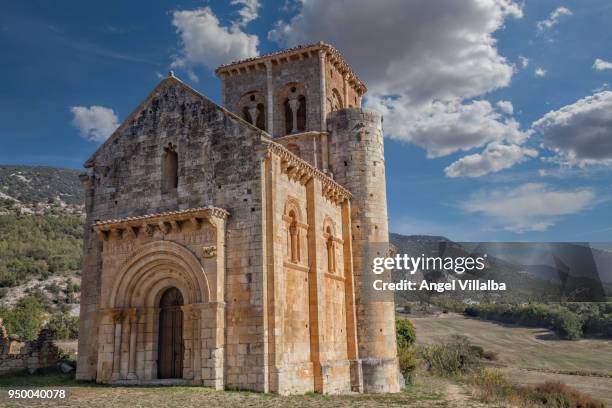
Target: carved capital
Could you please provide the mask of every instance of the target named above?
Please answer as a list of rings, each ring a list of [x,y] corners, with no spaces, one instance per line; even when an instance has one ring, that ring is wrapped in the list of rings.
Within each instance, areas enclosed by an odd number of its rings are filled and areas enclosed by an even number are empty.
[[[212,258],[216,257],[217,251],[217,249],[215,245],[211,245],[213,246],[206,246],[202,247],[203,255],[204,258]]]
[[[200,320],[201,316],[201,312],[200,308],[196,307],[193,305],[187,305],[183,307],[183,310],[187,316],[190,320],[196,321]]]
[[[124,310],[122,309],[115,309],[111,311],[111,317],[114,324],[117,324],[122,323],[123,320],[125,316]]]

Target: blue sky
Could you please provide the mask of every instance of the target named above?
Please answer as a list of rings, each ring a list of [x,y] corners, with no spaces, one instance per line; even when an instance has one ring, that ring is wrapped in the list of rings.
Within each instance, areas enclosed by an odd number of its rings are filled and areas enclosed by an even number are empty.
[[[385,113],[388,200],[391,230],[408,234],[439,234],[458,240],[540,241],[610,241],[612,236],[612,94],[609,90],[612,83],[612,3],[604,0],[528,0],[519,3],[512,0],[368,1],[236,1],[124,2],[41,1],[5,2],[0,6],[0,143],[0,163],[46,165],[79,168],[115,124],[126,117],[171,68],[187,83],[218,102],[221,85],[211,72],[218,63],[273,51],[298,43],[323,40],[336,45],[369,86],[366,104]]]

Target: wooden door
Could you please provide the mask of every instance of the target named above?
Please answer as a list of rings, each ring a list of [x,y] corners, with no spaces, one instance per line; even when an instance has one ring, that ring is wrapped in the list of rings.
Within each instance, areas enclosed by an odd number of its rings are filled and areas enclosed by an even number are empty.
[[[179,290],[175,288],[170,288],[165,291],[160,300],[159,331],[158,356],[158,378],[182,378],[183,358],[183,314],[181,307],[183,304],[183,299]]]

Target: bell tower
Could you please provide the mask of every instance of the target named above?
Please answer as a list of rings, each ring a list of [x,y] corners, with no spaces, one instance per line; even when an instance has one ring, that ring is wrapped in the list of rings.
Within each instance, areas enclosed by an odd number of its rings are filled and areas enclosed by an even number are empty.
[[[245,120],[270,134],[274,139],[311,164],[329,174],[329,146],[327,126],[327,117],[333,111],[340,109],[361,106],[361,99],[367,88],[345,61],[340,52],[330,45],[321,42],[315,44],[305,45],[278,52],[224,65],[217,69],[216,73],[222,82],[223,103],[226,108],[240,116]]]
[[[358,365],[363,379],[363,392],[399,392],[399,371],[395,330],[395,308],[392,296],[372,295],[372,282],[382,277],[371,273],[370,258],[373,252],[385,257],[388,246],[388,228],[382,117],[378,112],[360,107],[367,88],[337,50],[329,44],[321,43],[300,46],[286,50],[221,66],[216,71],[223,84],[224,106],[265,131],[277,142],[325,173],[351,192],[351,229],[356,312],[357,318]]]

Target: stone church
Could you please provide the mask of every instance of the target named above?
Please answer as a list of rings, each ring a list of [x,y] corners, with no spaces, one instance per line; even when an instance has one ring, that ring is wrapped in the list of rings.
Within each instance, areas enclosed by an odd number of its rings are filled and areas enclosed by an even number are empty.
[[[86,192],[87,226],[85,232],[77,378],[112,384],[194,384],[223,389],[239,389],[286,394],[299,393],[398,392],[399,386],[393,301],[365,294],[375,278],[365,261],[369,246],[388,243],[388,229],[382,123],[380,113],[360,107],[366,87],[334,47],[318,42],[221,66],[215,71],[222,84],[223,106],[216,104],[169,73],[85,164],[81,180]]]

